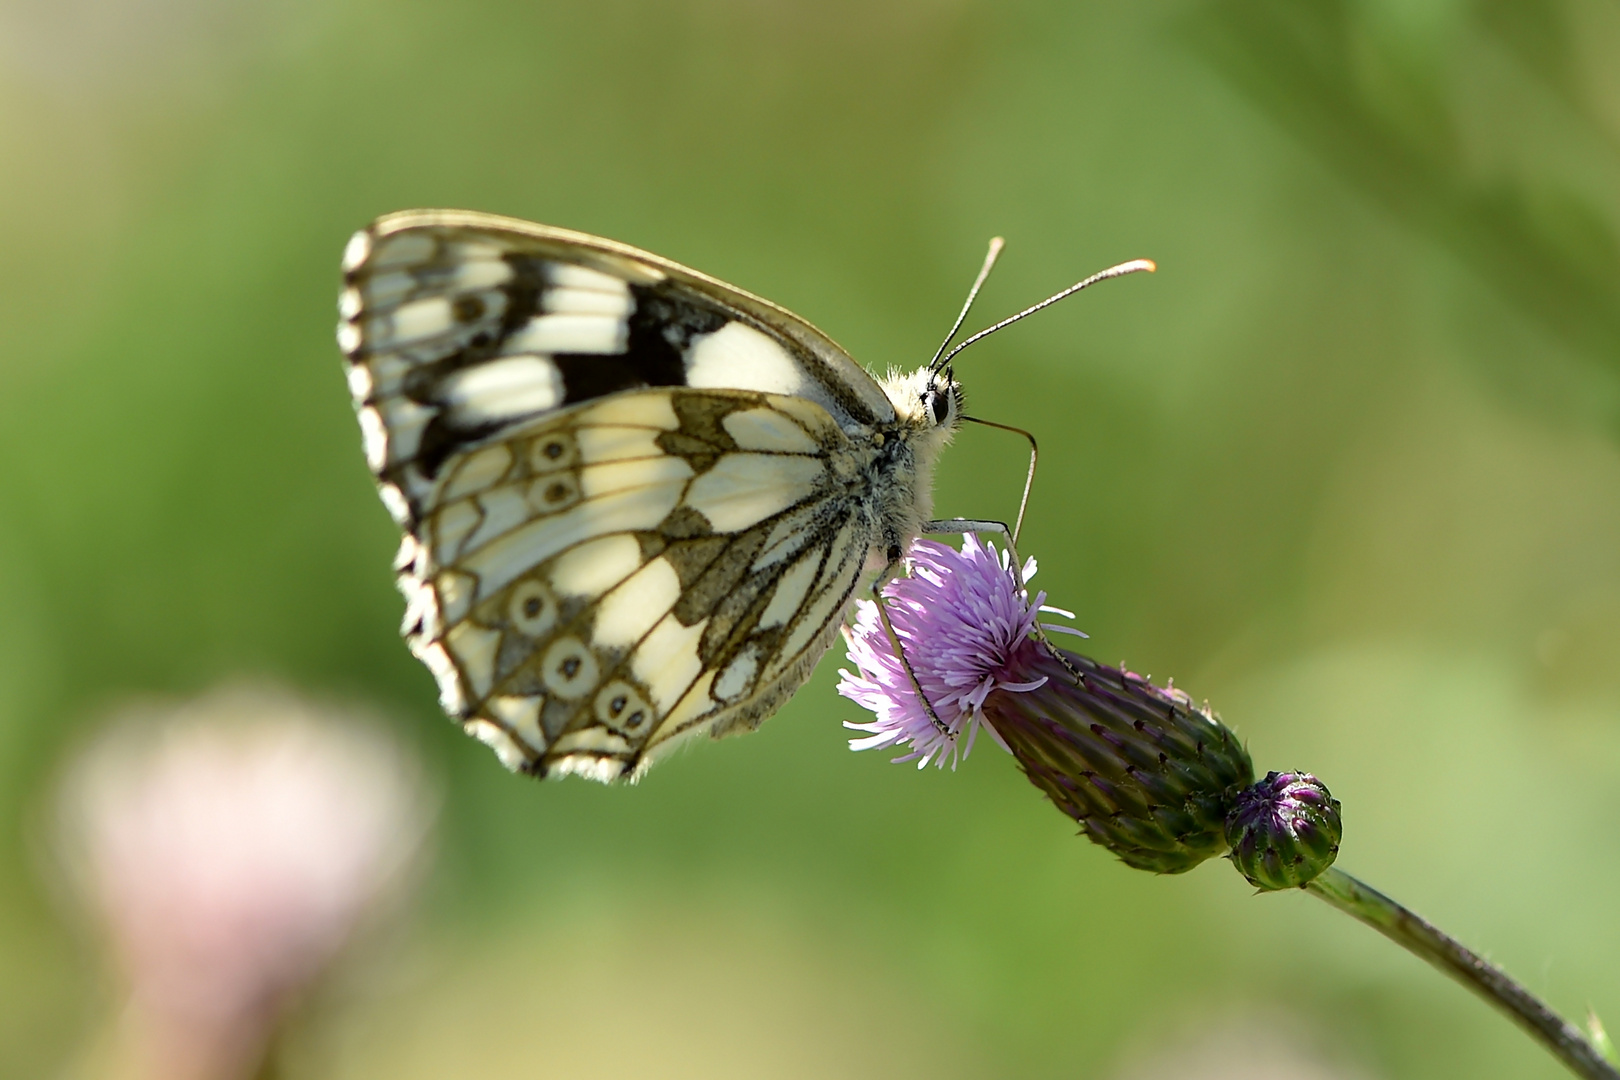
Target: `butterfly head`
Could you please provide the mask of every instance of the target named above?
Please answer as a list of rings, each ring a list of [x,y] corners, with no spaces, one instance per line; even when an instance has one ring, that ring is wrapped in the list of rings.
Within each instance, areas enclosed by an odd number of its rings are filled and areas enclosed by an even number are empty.
[[[959,425],[963,407],[962,389],[950,369],[938,370],[925,367],[909,373],[893,372],[882,383],[882,387],[893,405],[901,423],[916,436],[935,436],[942,446]]]

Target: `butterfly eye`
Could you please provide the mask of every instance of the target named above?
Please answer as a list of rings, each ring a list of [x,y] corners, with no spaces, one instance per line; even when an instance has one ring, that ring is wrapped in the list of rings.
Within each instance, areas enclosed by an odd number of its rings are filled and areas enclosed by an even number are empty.
[[[936,425],[944,424],[948,416],[950,404],[949,394],[931,390],[926,396],[926,405],[931,414],[933,421]]]

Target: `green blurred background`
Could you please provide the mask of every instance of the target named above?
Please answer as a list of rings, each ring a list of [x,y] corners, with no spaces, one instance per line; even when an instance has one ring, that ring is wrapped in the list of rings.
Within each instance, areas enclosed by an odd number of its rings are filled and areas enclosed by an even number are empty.
[[[1344,868],[1395,894],[1505,965],[1567,1014],[1620,1012],[1620,5],[1611,0],[1144,0],[1128,4],[963,0],[601,0],[590,4],[352,0],[0,0],[0,948],[0,1075],[59,1076],[108,1017],[107,979],[38,874],[38,819],[58,763],[107,705],[133,693],[188,694],[244,673],[382,707],[435,767],[445,794],[436,865],[410,915],[307,1004],[280,1057],[286,1078],[624,1076],[1212,1077],[1243,1076],[1554,1078],[1558,1066],[1462,990],[1306,895],[1257,896],[1221,861],[1174,879],[1132,872],[1081,839],[988,743],[957,773],[918,772],[846,750],[834,658],[757,736],[693,748],[630,789],[516,779],[438,715],[432,681],[400,644],[389,564],[397,539],[367,477],[333,339],[338,256],[349,233],[380,212],[416,206],[474,207],[597,232],[679,259],[802,312],[873,368],[921,363],[943,332],[992,233],[1010,246],[973,322],[987,321],[1116,260],[1155,257],[1161,272],[1107,285],[978,346],[958,363],[974,413],[1035,430],[1044,452],[1026,536],[1054,602],[1076,608],[1094,653],[1207,696],[1266,767],[1314,770],[1345,803]],[[1022,473],[1016,439],[969,429],[941,467],[941,512],[1010,515]]]

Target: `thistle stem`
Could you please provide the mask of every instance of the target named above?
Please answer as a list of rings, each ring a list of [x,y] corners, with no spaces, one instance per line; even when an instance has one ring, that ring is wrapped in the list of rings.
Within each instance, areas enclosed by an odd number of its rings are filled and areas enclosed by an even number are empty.
[[[1303,888],[1375,929],[1404,948],[1459,981],[1508,1015],[1576,1074],[1588,1080],[1620,1080],[1620,1071],[1595,1048],[1582,1032],[1504,972],[1410,910],[1336,868],[1329,868]]]

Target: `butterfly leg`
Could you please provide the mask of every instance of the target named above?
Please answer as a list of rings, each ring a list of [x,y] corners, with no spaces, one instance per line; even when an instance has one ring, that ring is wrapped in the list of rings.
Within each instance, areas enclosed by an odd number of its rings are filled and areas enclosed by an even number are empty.
[[[1022,564],[1017,555],[1014,531],[1004,522],[995,520],[958,518],[932,521],[926,523],[921,531],[925,534],[940,535],[963,535],[971,533],[994,533],[1002,536],[1015,582],[1021,591],[1026,587],[1022,575]]]
[[[970,533],[995,533],[1001,535],[1006,546],[1009,566],[1016,585],[1022,593],[1026,588],[1022,573],[1022,562],[1017,555],[1013,531],[1002,521],[958,518],[930,521],[923,526],[923,533],[938,535],[960,535]],[[1038,623],[1033,630],[1037,640],[1075,677],[1077,684],[1083,680],[1081,675],[1050,640]]]
[[[897,657],[906,673],[916,695],[936,729],[947,738],[954,738],[954,733],[938,716],[922,687],[888,615],[885,599],[881,591],[882,585],[890,576],[886,571],[873,586],[872,591],[880,621]]]

